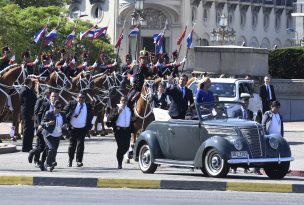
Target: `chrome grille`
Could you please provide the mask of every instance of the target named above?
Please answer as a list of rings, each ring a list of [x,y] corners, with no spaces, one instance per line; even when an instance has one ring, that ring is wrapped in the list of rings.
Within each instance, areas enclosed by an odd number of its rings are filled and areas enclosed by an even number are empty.
[[[240,129],[243,135],[247,141],[249,148],[253,158],[261,158],[263,155],[263,151],[262,146],[264,143],[262,139],[263,139],[263,133],[261,129],[253,128],[249,129]]]

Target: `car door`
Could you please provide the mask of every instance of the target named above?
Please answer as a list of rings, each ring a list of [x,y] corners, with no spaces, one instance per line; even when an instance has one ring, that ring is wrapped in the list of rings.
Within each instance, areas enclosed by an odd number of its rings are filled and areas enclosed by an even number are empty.
[[[168,127],[168,132],[167,136],[169,136],[169,140],[168,140],[171,157],[174,160],[191,161],[193,160],[197,151],[197,150],[201,144],[200,133],[199,121],[195,120],[174,120],[174,123],[171,123]]]

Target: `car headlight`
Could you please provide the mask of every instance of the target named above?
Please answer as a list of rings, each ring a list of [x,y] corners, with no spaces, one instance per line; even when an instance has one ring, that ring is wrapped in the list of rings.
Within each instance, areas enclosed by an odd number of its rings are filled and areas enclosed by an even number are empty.
[[[269,139],[269,143],[271,148],[277,150],[278,149],[279,143],[277,139],[273,137],[272,137],[270,138]]]
[[[241,140],[242,139],[235,139],[234,141],[233,139],[233,144],[236,149],[238,150],[242,150],[243,146],[243,144]]]

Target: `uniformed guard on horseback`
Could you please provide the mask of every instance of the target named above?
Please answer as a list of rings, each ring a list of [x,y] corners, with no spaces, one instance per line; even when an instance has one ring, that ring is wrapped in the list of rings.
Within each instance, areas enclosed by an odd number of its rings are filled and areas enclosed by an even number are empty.
[[[128,105],[129,107],[133,107],[133,105],[136,101],[137,100],[142,89],[142,87],[146,79],[153,76],[153,74],[149,68],[147,67],[148,57],[148,52],[145,51],[147,50],[141,50],[140,53],[139,59],[140,61],[139,66],[136,73],[134,73],[133,85],[131,90],[128,95]]]
[[[11,55],[11,52],[8,46],[6,46],[2,48],[2,57],[0,59],[0,71],[7,67],[8,66],[9,66],[10,59]]]
[[[43,77],[46,77],[50,75],[50,74],[53,70],[53,65],[54,67],[52,60],[52,55],[46,54],[48,53],[43,52],[40,57],[41,61],[41,63],[39,67],[39,75]]]
[[[25,70],[27,74],[28,75],[37,74],[37,70],[35,73],[34,68],[34,67],[39,61],[39,59],[37,58],[32,62],[30,58],[30,53],[28,49],[27,49],[21,53],[22,63],[24,66]]]

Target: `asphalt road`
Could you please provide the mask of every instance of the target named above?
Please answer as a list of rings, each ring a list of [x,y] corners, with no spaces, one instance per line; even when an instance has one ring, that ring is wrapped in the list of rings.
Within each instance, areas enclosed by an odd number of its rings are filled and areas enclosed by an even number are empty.
[[[56,204],[65,205],[82,205],[84,204],[89,205],[94,204],[125,205],[143,204],[148,205],[163,204],[167,205],[202,204],[215,205],[219,204],[232,205],[280,205],[290,205],[303,204],[304,194],[280,193],[275,193],[239,192],[197,191],[173,190],[149,190],[127,189],[74,188],[70,187],[42,187],[20,186],[0,186],[1,200],[1,205],[52,205]]]

